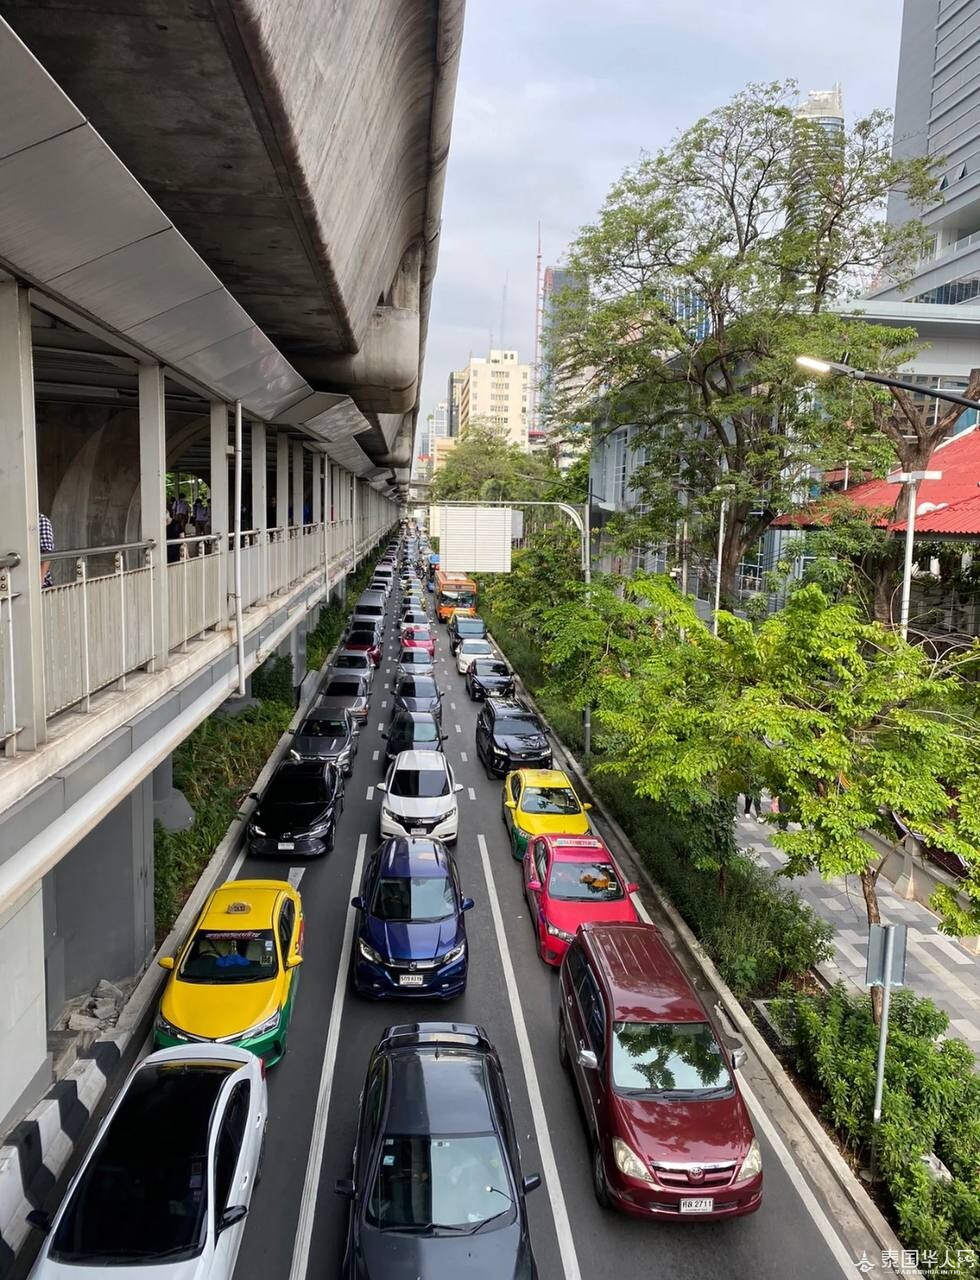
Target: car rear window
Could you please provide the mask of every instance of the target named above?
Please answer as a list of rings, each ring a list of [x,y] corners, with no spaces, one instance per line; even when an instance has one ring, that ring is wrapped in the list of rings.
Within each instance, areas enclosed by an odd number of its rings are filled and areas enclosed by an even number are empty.
[[[421,744],[439,741],[439,731],[434,721],[415,722],[411,721],[403,721],[395,724],[389,733],[389,743],[401,742]]]
[[[361,686],[360,681],[338,678],[329,681],[323,691],[323,695],[329,697],[356,697],[361,696]]]
[[[377,618],[383,617],[384,613],[384,608],[380,605],[357,605],[353,617],[362,616]]]
[[[180,968],[180,978],[185,981],[199,983],[231,983],[263,981],[275,977],[278,966],[272,929],[262,930],[255,929],[229,930],[200,929],[193,939]]]
[[[366,654],[359,652],[357,653],[343,653],[337,654],[332,665],[338,669],[364,669],[370,664],[370,660]]]
[[[679,1100],[729,1095],[733,1089],[731,1076],[711,1026],[707,1023],[615,1022],[612,1031],[612,1074],[615,1087],[628,1092],[654,1094]]]
[[[376,636],[374,632],[370,630],[352,630],[349,635],[347,642],[348,646],[363,645],[374,647],[376,643]]]
[[[411,665],[432,666],[432,659],[424,649],[416,648],[408,648],[402,650],[400,654],[399,661],[400,665]]]
[[[456,617],[454,620],[454,625],[458,635],[462,636],[482,638],[486,631],[485,623],[479,619],[469,619],[462,617]]]

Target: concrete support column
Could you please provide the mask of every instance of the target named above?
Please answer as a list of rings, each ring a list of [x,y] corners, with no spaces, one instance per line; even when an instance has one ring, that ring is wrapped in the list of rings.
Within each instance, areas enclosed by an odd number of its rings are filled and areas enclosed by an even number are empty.
[[[12,591],[8,637],[13,646],[14,687],[8,688],[10,655],[0,643],[6,704],[0,715],[0,729],[9,730],[21,725],[21,732],[6,743],[10,754],[19,747],[30,751],[44,743],[46,718],[41,611],[42,601],[38,528],[38,496],[35,417],[29,292],[12,281],[0,283],[0,436],[5,444],[0,453],[0,556],[15,552],[21,563],[10,571]],[[67,661],[76,655],[63,655]]]
[[[304,464],[305,452],[301,443],[294,442],[292,448],[292,504],[293,514],[292,525],[302,526],[304,522]]]
[[[194,821],[194,812],[183,793],[173,785],[173,756],[170,755],[152,772],[153,819],[167,830],[174,831],[190,830]]]
[[[321,522],[322,514],[321,454],[312,452],[311,459],[312,483],[311,487],[312,497],[312,522],[315,526]]]
[[[140,480],[140,518],[141,540],[153,540],[154,545],[150,553],[153,654],[150,670],[156,670],[166,665],[169,645],[167,562],[166,557],[166,431],[163,369],[160,364],[139,364],[138,376],[139,408]]]
[[[260,531],[258,536],[260,548],[258,552],[261,576],[259,587],[260,598],[266,599],[268,594],[267,553],[262,549],[267,541],[267,483],[266,436],[264,423],[253,421],[250,425],[252,526]]]
[[[4,998],[0,1005],[0,1042],[4,1046],[0,1058],[0,1131],[5,1133],[8,1123],[16,1120],[35,1103],[50,1083],[51,1069],[48,1053],[45,990],[45,935],[41,886],[39,882],[16,902],[0,911],[0,970],[3,974]]]
[[[218,630],[228,627],[229,609],[229,582],[232,576],[230,569],[231,559],[229,547],[228,424],[228,409],[224,402],[212,401],[210,407],[210,501],[211,531],[216,537],[213,552],[218,558],[218,595],[219,603]]]
[[[289,437],[280,430],[277,434],[276,450],[276,526],[287,527],[289,523]]]

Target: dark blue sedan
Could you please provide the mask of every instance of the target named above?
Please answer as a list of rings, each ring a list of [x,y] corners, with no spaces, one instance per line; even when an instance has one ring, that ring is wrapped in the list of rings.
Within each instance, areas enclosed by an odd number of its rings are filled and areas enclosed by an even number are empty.
[[[351,901],[359,913],[351,973],[354,990],[361,995],[374,998],[418,996],[430,999],[450,999],[463,993],[466,984],[468,956],[464,915],[474,902],[461,894],[456,863],[446,846],[434,839],[397,837],[386,840],[373,855],[363,877],[361,894]]]

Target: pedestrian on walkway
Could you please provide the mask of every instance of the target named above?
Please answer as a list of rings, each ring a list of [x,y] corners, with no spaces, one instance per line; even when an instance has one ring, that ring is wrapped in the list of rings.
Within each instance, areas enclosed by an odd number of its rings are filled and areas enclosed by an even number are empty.
[[[38,519],[39,541],[39,548],[41,555],[40,575],[42,588],[47,588],[53,586],[53,581],[50,570],[51,563],[50,559],[44,559],[45,554],[49,555],[55,551],[55,543],[52,523],[46,514],[39,513]]]
[[[752,816],[753,808],[758,821],[761,816],[761,797],[759,793],[754,791],[744,793],[744,813],[746,817]]]

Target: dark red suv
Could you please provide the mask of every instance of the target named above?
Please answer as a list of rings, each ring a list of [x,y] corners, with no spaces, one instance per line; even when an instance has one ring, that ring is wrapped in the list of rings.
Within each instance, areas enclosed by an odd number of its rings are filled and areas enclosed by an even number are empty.
[[[761,1203],[763,1181],[760,1148],[734,1072],[745,1056],[740,1048],[730,1053],[724,1046],[707,1011],[653,924],[583,924],[560,967],[559,1058],[574,1079],[591,1137],[594,1192],[600,1204],[644,1217],[666,1216],[704,1220],[754,1213]]]

